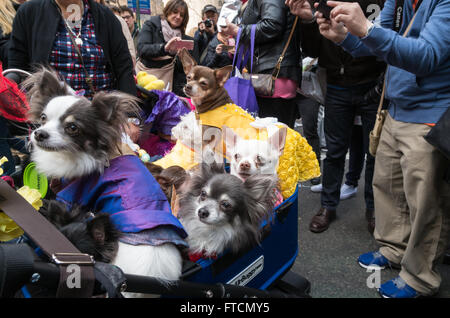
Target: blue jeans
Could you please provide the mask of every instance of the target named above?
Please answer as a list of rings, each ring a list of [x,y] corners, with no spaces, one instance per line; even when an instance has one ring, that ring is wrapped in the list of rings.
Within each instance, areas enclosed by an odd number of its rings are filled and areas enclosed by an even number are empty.
[[[350,143],[356,113],[361,116],[362,124],[363,146],[363,152],[366,153],[365,187],[364,194],[366,206],[367,210],[374,210],[374,204],[372,184],[374,165],[374,158],[368,153],[369,133],[373,128],[377,111],[377,105],[373,103],[369,104],[363,101],[362,97],[375,83],[368,84],[345,88],[340,88],[328,85],[325,107],[324,129],[327,148],[327,152],[326,157],[323,162],[323,170],[321,200],[322,207],[332,210],[336,210],[340,199],[340,189],[345,169],[345,159]]]

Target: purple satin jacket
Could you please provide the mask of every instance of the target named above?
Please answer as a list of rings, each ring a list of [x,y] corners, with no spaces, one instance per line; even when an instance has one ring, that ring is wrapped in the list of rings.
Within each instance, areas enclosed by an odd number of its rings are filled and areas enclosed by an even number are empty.
[[[176,217],[172,214],[168,200],[157,182],[138,157],[131,155],[125,155],[110,160],[110,166],[105,169],[103,174],[96,173],[88,176],[68,181],[63,181],[63,189],[57,193],[57,200],[64,202],[69,208],[75,203],[94,212],[105,212],[109,213],[114,224],[124,235],[121,241],[132,244],[144,244],[157,245],[169,242],[179,245],[187,245],[183,240],[187,235],[182,225]]]

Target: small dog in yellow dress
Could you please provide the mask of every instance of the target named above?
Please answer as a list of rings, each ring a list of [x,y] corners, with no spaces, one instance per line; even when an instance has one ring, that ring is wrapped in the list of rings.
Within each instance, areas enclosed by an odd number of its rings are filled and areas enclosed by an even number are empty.
[[[187,83],[184,89],[185,93],[192,101],[196,108],[195,112],[197,123],[201,129],[202,149],[196,149],[191,145],[186,145],[178,140],[175,146],[169,154],[154,163],[165,168],[176,164],[187,170],[197,166],[205,156],[196,156],[196,151],[202,151],[206,146],[215,150],[221,158],[226,157],[226,147],[222,137],[222,127],[226,126],[230,128],[242,138],[249,139],[268,140],[268,126],[282,128],[284,124],[271,122],[267,125],[252,125],[256,119],[241,108],[233,103],[224,86],[233,66],[228,66],[218,69],[213,69],[203,66],[199,66],[186,50],[181,50],[179,54],[187,79]],[[320,169],[317,158],[311,147],[299,133],[287,127],[286,139],[283,153],[280,157],[277,172],[283,197],[287,198],[293,194],[299,181],[305,181],[320,176]]]

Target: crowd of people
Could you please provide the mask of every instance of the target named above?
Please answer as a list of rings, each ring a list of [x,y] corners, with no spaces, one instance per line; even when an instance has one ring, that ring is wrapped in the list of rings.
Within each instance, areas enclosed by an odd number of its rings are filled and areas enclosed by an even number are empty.
[[[448,251],[450,227],[450,205],[449,158],[423,138],[450,107],[450,0],[406,0],[402,6],[403,16],[397,17],[399,2],[392,0],[360,0],[353,2],[327,1],[332,13],[326,17],[318,5],[306,0],[243,0],[237,18],[218,26],[220,9],[211,4],[205,5],[195,33],[188,35],[189,7],[184,0],[167,0],[162,14],[152,16],[139,26],[133,9],[103,0],[5,0],[0,3],[0,60],[4,69],[21,69],[32,72],[36,65],[48,65],[57,71],[65,82],[79,94],[91,98],[96,92],[118,90],[136,96],[135,76],[140,70],[161,69],[172,75],[170,90],[180,97],[185,97],[186,76],[178,54],[180,41],[193,41],[189,52],[199,65],[215,68],[233,64],[237,42],[249,48],[254,31],[254,55],[246,68],[250,72],[261,74],[272,74],[278,60],[283,56],[271,96],[256,95],[259,117],[274,117],[293,129],[297,119],[302,118],[304,136],[312,147],[321,166],[322,177],[311,180],[311,191],[320,192],[320,208],[310,221],[309,230],[318,233],[325,232],[336,218],[340,200],[355,196],[364,166],[364,209],[369,231],[380,245],[380,249],[359,256],[358,263],[365,268],[400,267],[400,276],[381,285],[380,292],[384,297],[403,298],[435,295],[439,289],[441,278],[435,267]],[[326,154],[322,162],[318,124],[319,101],[302,95],[302,60],[306,57],[317,58],[317,64],[326,74],[324,129]],[[9,162],[3,166],[5,175],[14,174],[14,160],[10,148],[28,152],[20,140],[11,136],[9,122],[0,116],[0,157],[6,156]],[[369,153],[370,133],[375,125],[380,99],[388,110],[376,155]],[[21,75],[13,72],[6,76],[20,84]],[[347,175],[345,165],[348,151],[350,155]]]

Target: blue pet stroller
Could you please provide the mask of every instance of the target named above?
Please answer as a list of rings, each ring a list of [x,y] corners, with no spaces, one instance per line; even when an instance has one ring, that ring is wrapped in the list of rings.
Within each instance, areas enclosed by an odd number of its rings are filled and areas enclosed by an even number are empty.
[[[261,225],[262,239],[260,244],[242,251],[237,254],[225,253],[214,259],[200,259],[195,262],[184,260],[182,278],[170,285],[155,278],[124,274],[118,267],[108,264],[94,261],[90,255],[80,253],[51,223],[40,217],[10,186],[0,179],[0,210],[8,213],[32,240],[28,243],[14,244],[0,244],[0,297],[28,297],[27,293],[41,297],[56,297],[62,282],[62,272],[66,269],[68,264],[80,264],[82,268],[90,268],[92,285],[88,291],[76,294],[66,293],[63,297],[88,297],[107,293],[110,298],[121,298],[123,292],[158,294],[163,297],[190,298],[299,297],[308,297],[310,284],[306,279],[290,270],[298,254],[298,186],[294,194],[274,209],[271,220]],[[26,211],[38,220],[22,220]],[[149,101],[148,113],[152,113],[154,104]],[[35,228],[37,223],[41,223],[38,232]],[[56,250],[52,244],[59,245]],[[43,290],[45,295],[39,294]]]
[[[159,294],[164,297],[189,298],[232,298],[255,297],[261,298],[298,297],[309,297],[310,283],[303,277],[290,271],[298,253],[298,187],[294,194],[273,210],[273,219],[262,226],[263,237],[260,245],[243,251],[238,254],[224,253],[216,259],[199,259],[196,263],[185,260],[182,278],[170,285],[155,278],[124,274],[120,269],[115,266],[99,262],[93,262],[89,255],[70,250],[71,253],[47,253],[47,258],[42,252],[38,253],[28,244],[0,244],[0,297],[29,297],[28,293],[42,297],[54,297],[60,283],[61,273],[70,262],[77,263],[71,259],[67,260],[63,257],[76,255],[84,257],[79,264],[92,265],[95,278],[93,290],[86,297],[108,293],[109,298],[121,298],[123,291],[139,293]],[[11,212],[11,206],[19,207],[17,209],[25,212],[28,208],[14,198],[16,192],[0,179],[0,209]],[[56,241],[51,232],[60,233],[55,229],[48,228],[47,233],[37,233],[48,240]],[[24,226],[25,231],[35,242],[40,240],[32,235]],[[18,212],[19,221],[22,213]],[[25,294],[23,286],[27,286]],[[49,222],[47,226],[54,227]],[[63,236],[58,241],[64,240]],[[45,291],[42,295],[42,287]]]

